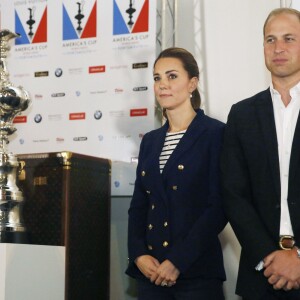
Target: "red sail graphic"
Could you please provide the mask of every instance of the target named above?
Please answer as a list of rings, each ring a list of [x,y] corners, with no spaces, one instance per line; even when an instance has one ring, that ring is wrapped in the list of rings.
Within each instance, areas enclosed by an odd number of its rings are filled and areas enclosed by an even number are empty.
[[[97,12],[97,8],[96,3],[97,5],[96,1],[90,15],[85,27],[82,33],[81,38],[87,38],[96,37],[96,26]]]
[[[144,3],[143,7],[137,20],[132,31],[132,33],[145,32],[149,31],[148,30],[149,18],[149,0],[146,0]]]
[[[35,35],[32,41],[32,43],[38,43],[47,42],[47,7],[46,7],[44,12],[37,30]]]

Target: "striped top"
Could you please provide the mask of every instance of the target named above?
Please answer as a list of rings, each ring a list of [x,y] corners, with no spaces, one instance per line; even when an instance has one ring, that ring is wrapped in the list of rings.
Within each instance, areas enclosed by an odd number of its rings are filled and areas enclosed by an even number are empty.
[[[184,130],[179,132],[173,133],[167,133],[165,139],[161,154],[160,153],[159,161],[160,173],[162,173],[165,166],[169,158],[178,144],[180,140],[183,136],[186,131],[187,130]]]

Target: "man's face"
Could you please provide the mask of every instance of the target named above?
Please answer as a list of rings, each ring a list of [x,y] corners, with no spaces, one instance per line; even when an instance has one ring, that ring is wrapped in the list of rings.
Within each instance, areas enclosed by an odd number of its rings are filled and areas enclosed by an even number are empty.
[[[271,73],[273,79],[285,79],[289,82],[298,82],[300,79],[300,22],[296,15],[287,13],[284,13],[271,17],[266,26],[264,40],[264,48],[265,62],[268,69]]]

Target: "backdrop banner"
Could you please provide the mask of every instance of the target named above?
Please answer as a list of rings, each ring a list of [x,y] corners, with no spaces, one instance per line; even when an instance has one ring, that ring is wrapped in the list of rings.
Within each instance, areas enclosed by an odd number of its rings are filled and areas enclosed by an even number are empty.
[[[156,31],[156,1],[142,0],[82,0],[78,1],[68,0],[3,0],[0,7],[1,21],[1,29],[8,29],[21,35],[12,44],[7,63],[11,82],[17,86],[21,85],[30,93],[32,104],[28,110],[15,118],[17,131],[10,139],[9,149],[16,154],[54,152],[67,150],[73,152],[127,162],[135,161],[138,154],[139,144],[144,133],[154,128],[154,98],[152,90],[152,67],[155,57]]]
[[[296,9],[299,10],[300,10],[300,1],[291,1],[291,7]]]

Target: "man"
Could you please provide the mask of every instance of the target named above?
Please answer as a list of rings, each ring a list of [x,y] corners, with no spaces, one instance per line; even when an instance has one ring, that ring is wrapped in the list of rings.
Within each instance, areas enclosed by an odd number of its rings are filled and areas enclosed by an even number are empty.
[[[242,248],[236,291],[245,300],[283,300],[300,299],[300,250],[296,247],[300,247],[300,120],[298,116],[300,107],[300,12],[296,10],[287,8],[280,8],[271,12],[265,22],[264,29],[264,47],[265,63],[271,74],[272,82],[270,88],[232,106],[226,126],[221,164],[225,211]]]

